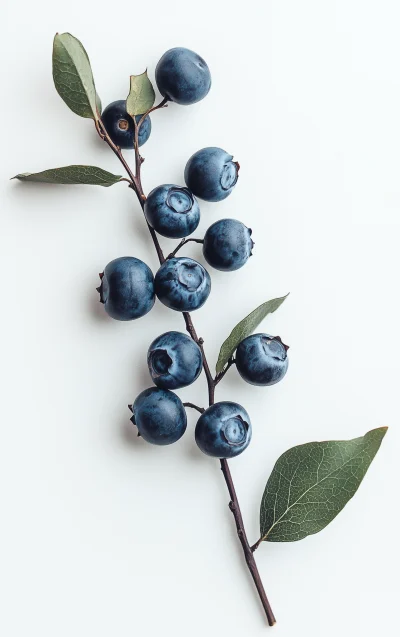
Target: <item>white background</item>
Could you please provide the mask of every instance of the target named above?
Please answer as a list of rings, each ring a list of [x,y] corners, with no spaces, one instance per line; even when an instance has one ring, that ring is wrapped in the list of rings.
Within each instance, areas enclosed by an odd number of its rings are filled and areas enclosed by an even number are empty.
[[[150,341],[165,330],[184,328],[180,316],[158,303],[147,317],[132,323],[117,323],[106,316],[96,294],[97,275],[113,257],[135,255],[157,270],[156,256],[133,193],[123,184],[109,188],[33,185],[7,181],[13,174],[76,163],[95,164],[120,174],[116,158],[97,138],[91,121],[81,119],[68,110],[54,89],[50,70],[53,33],[69,31],[82,40],[89,52],[102,104],[127,97],[129,76],[148,68],[151,78],[160,55],[171,46],[186,46],[200,52],[211,68],[214,83],[207,99],[191,107],[172,106],[153,116],[153,133],[143,150],[145,191],[165,182],[181,183],[186,159],[202,146],[217,145],[233,153],[242,166],[238,185],[231,197],[219,204],[202,204],[201,234],[216,218],[235,217],[252,227],[256,248],[248,266],[231,275],[212,271],[212,296],[193,318],[213,367],[221,344],[235,323],[264,300],[292,292],[282,308],[264,322],[264,330],[279,335],[291,346],[289,373],[280,385],[256,389],[242,382],[233,368],[218,389],[217,398],[238,400],[251,414],[255,436],[247,452],[230,463],[251,542],[258,538],[258,503],[275,459],[290,446],[315,439],[352,438],[378,426],[389,425],[389,433],[356,497],[325,531],[295,544],[263,544],[256,556],[278,623],[273,633],[282,637],[393,636],[398,626],[398,442],[400,354],[399,335],[400,95],[400,11],[397,0],[279,0],[237,2],[157,0],[141,4],[75,0],[64,3],[7,0],[1,6],[2,115],[1,120],[1,445],[1,633],[5,637],[78,637],[266,635],[267,628],[243,560],[218,463],[200,454],[192,437],[197,414],[190,413],[187,434],[177,445],[160,449],[135,438],[126,405],[150,383],[144,358]],[[195,385],[178,392],[182,398],[205,405],[206,387],[203,377]],[[201,260],[199,245],[186,252]],[[168,253],[174,243],[162,240]]]

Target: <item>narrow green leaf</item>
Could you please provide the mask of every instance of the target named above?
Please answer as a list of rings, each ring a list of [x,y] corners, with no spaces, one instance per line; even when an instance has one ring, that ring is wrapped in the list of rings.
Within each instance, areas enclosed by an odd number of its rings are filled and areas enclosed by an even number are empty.
[[[388,427],[382,427],[368,432],[362,437],[346,441],[313,442],[294,447],[285,452],[277,461],[266,486],[261,503],[260,519],[261,540],[276,542],[297,541],[320,531],[334,519],[356,492],[380,446]]]
[[[36,173],[22,173],[17,175],[13,178],[23,181],[38,182],[42,182],[54,184],[79,184],[96,185],[108,187],[122,180],[122,176],[115,175],[95,166],[72,165],[69,166],[51,169]]]
[[[273,299],[264,303],[258,307],[235,326],[228,338],[224,342],[221,347],[216,367],[217,374],[222,372],[228,361],[234,353],[241,341],[252,333],[260,323],[267,315],[276,311],[287,297],[287,295],[284,297]]]
[[[86,51],[80,41],[68,33],[55,35],[53,46],[53,78],[56,89],[61,97],[71,110],[80,116],[97,120],[100,114],[101,108],[100,100],[97,94],[89,59]]]
[[[133,117],[137,115],[141,115],[148,111],[153,105],[155,101],[155,93],[152,85],[148,77],[147,70],[142,74],[130,76],[130,91],[126,102],[127,112]]]
[[[96,106],[97,112],[100,116],[102,112],[102,105],[101,100],[99,96],[96,91]]]

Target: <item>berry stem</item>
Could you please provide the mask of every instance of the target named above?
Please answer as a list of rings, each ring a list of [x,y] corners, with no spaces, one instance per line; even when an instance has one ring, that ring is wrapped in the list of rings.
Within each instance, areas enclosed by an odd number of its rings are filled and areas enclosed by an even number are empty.
[[[220,382],[227,372],[232,365],[235,364],[235,360],[232,356],[228,361],[228,362],[224,370],[215,376],[214,382],[215,386]]]
[[[139,129],[145,119],[150,113],[154,111],[168,106],[168,101],[169,101],[167,97],[164,97],[162,101],[157,105],[152,107],[145,112],[141,117],[141,118],[137,124],[138,128]]]
[[[186,407],[189,407],[196,410],[200,413],[204,413],[205,409],[194,404],[190,402],[186,402],[182,404]]]
[[[190,242],[194,242],[196,243],[203,244],[204,240],[203,239],[191,238],[185,238],[181,240],[181,241],[175,249],[168,255],[167,259],[173,258],[183,246]]]
[[[255,585],[267,618],[269,626],[273,626],[276,622],[274,615],[265,592],[259,572],[254,557],[252,548],[248,541],[239,503],[227,459],[221,459],[220,464],[230,497],[229,507],[234,517],[238,536],[243,549],[245,560]],[[138,130],[145,116],[150,112],[166,106],[167,101],[166,97],[162,102],[148,111],[135,126],[135,156],[136,174],[133,173],[123,156],[120,148],[113,143],[106,130],[101,120],[96,122],[96,128],[99,135],[108,145],[118,158],[125,169],[130,179],[129,187],[133,189],[143,210],[146,199],[141,182],[141,167],[143,160],[139,153],[138,140]],[[216,386],[234,361],[230,359],[226,368],[214,379],[209,366],[204,349],[204,340],[198,337],[189,312],[182,312],[187,330],[191,337],[200,347],[203,361],[203,367],[207,381],[209,402],[210,406],[214,404]],[[155,230],[146,222],[155,247],[160,264],[164,263],[166,259],[164,255]],[[186,402],[187,406],[198,408],[192,404]],[[193,239],[183,240],[188,242]]]

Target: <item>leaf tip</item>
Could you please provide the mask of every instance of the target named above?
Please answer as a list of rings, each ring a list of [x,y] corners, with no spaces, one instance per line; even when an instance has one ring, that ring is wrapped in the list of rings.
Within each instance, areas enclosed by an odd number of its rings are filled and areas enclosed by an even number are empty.
[[[371,435],[375,434],[373,433],[378,433],[382,434],[382,438],[386,435],[388,428],[388,426],[381,426],[383,427],[378,427],[373,429],[369,431],[365,434],[366,436]]]

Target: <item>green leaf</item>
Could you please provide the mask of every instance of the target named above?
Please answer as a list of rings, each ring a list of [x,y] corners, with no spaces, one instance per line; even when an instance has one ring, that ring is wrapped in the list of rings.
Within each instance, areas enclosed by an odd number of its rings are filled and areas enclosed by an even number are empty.
[[[101,100],[99,96],[96,91],[96,108],[99,115],[101,115],[102,111],[102,105]]]
[[[323,529],[334,519],[356,492],[380,446],[388,427],[382,427],[368,432],[365,436],[347,441],[335,441],[313,442],[294,447],[285,452],[278,460],[267,483],[261,503],[260,518],[261,539],[273,542],[286,542],[300,540]]]
[[[53,77],[55,86],[60,96],[73,112],[83,117],[96,120],[100,117],[101,105],[100,100],[97,94],[89,59],[86,51],[80,41],[68,33],[55,35],[53,46]]]
[[[221,347],[216,367],[217,374],[223,371],[225,366],[235,351],[242,340],[253,333],[256,328],[267,315],[276,311],[287,297],[287,295],[284,297],[273,299],[264,303],[258,307],[235,326],[228,338],[224,342]]]
[[[115,175],[95,166],[73,165],[69,166],[51,169],[36,173],[22,173],[12,177],[21,181],[40,182],[55,184],[79,184],[96,185],[108,187],[122,180],[122,176]]]
[[[147,70],[142,74],[130,76],[130,91],[126,101],[127,112],[133,117],[136,115],[141,115],[147,112],[153,105],[155,101],[155,93],[152,85],[148,77]]]

